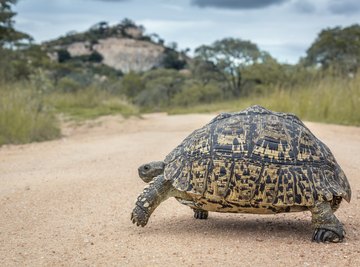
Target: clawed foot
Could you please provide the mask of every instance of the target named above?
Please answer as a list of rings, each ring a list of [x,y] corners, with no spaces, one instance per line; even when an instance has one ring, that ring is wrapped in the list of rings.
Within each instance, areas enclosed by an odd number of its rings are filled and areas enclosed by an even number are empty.
[[[335,243],[342,242],[344,236],[343,234],[339,235],[333,231],[328,229],[320,228],[316,228],[318,229],[315,229],[312,239],[312,241],[319,243],[320,242],[331,242]]]
[[[147,223],[150,217],[146,210],[143,209],[137,205],[136,206],[132,212],[131,217],[131,221],[138,226],[144,227]]]
[[[208,211],[202,210],[194,210],[194,218],[197,219],[207,219],[208,217]]]

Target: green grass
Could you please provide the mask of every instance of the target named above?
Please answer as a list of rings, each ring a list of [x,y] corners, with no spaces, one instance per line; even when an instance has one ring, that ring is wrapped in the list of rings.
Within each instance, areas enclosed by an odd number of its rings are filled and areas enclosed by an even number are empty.
[[[112,114],[121,114],[126,117],[139,114],[138,108],[130,104],[121,97],[112,95],[110,93],[92,88],[85,89],[75,93],[53,93],[42,95],[28,82],[23,84],[10,84],[0,86],[0,146],[6,144],[18,144],[55,139],[61,136],[60,124],[57,114],[61,113],[72,119],[79,120],[92,119],[100,116]]]
[[[183,108],[181,107],[173,107],[167,110],[170,114],[187,113],[197,113],[241,110],[251,105],[257,104],[276,111],[287,112],[294,113],[304,120],[330,123],[360,126],[360,75],[352,79],[328,78],[319,81],[315,81],[305,87],[284,88],[280,87],[273,88],[270,93],[259,96],[246,97],[235,100]]]
[[[33,88],[18,84],[19,85],[0,85],[0,146],[4,144],[17,144],[48,140],[60,137],[60,132],[59,123],[53,112],[50,111],[45,105],[41,97],[38,96]]]
[[[55,108],[58,113],[63,113],[73,119],[80,120],[89,119],[93,119],[100,116],[114,114],[121,114],[126,117],[133,115],[138,115],[139,111],[137,107],[127,102],[123,97],[115,96],[105,91],[102,91],[95,88],[89,88],[73,93],[53,93],[48,98],[48,103]]]
[[[89,88],[73,93],[64,93],[56,92],[42,95],[29,83],[17,84],[0,85],[0,145],[12,143],[17,144],[38,141],[51,140],[60,136],[60,124],[56,114],[62,113],[76,120],[92,119],[103,115],[120,114],[124,116],[139,115],[139,108],[129,103],[123,98],[95,88]],[[294,113],[304,120],[331,123],[360,126],[360,74],[352,79],[333,78],[329,77],[313,82],[306,86],[297,86],[290,88],[276,87],[261,95],[246,97],[229,101],[186,107],[173,107],[166,109],[170,114],[181,113],[196,113],[228,111],[238,111],[255,104],[277,111]]]

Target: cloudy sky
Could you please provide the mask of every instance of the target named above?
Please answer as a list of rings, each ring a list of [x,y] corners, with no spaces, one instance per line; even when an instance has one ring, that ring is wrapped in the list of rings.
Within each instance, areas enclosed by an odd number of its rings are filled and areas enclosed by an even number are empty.
[[[318,33],[325,28],[339,26],[347,26],[360,22],[360,0],[20,0],[14,9],[18,14],[15,18],[16,28],[32,35],[37,42],[53,39],[74,30],[80,32],[86,30],[97,22],[104,21],[115,24],[127,17],[146,28],[146,33],[157,33],[164,39],[166,43],[177,42],[180,49],[188,48],[193,49],[203,44],[210,44],[214,41],[227,37],[234,37],[252,41],[258,45],[260,49],[268,51],[281,62],[296,63],[315,39]]]

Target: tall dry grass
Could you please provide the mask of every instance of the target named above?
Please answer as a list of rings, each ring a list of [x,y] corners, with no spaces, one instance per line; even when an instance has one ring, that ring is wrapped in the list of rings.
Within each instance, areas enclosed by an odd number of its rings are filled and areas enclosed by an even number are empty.
[[[296,114],[303,119],[313,121],[351,125],[360,125],[360,74],[352,79],[346,78],[338,78],[328,77],[319,81],[315,81],[311,84],[305,87],[296,87],[290,90],[283,88],[278,88],[267,98],[262,98],[258,101],[265,106],[272,109],[285,112],[291,112]]]
[[[0,85],[0,146],[4,144],[16,144],[48,140],[56,138],[60,136],[60,132],[59,123],[56,117],[49,107],[45,105],[43,98],[39,96],[35,89],[21,84],[12,84],[10,85]]]
[[[111,94],[109,92],[92,87],[89,88],[70,93],[55,92],[49,95],[47,99],[48,104],[55,108],[57,113],[63,113],[75,119],[91,119],[100,116],[118,113],[126,117],[132,115],[140,114],[138,108],[124,99],[124,97]]]
[[[24,82],[26,83],[0,85],[0,146],[4,144],[16,144],[55,139],[61,135],[60,127],[60,123],[57,118],[57,114],[61,113],[66,115],[72,119],[91,119],[99,116],[113,114],[121,114],[124,116],[137,115],[139,112],[137,107],[127,102],[123,97],[114,95],[106,91],[91,87],[74,93],[48,92],[44,92],[36,87],[33,83]]]
[[[352,78],[344,78],[326,77],[320,80],[315,80],[305,86],[296,86],[292,88],[287,88],[278,86],[261,95],[242,98],[236,100],[217,103],[204,105],[199,105],[188,108],[175,107],[169,109],[169,113],[187,113],[208,112],[231,111],[237,111],[245,108],[251,105],[257,104],[276,111],[286,112],[290,112],[295,114],[304,120],[330,123],[360,126],[360,74]]]

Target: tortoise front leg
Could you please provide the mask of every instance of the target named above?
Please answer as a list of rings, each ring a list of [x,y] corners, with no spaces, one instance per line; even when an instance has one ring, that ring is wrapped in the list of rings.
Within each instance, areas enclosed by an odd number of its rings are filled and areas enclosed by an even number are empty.
[[[342,241],[344,237],[344,230],[342,225],[339,221],[334,214],[329,202],[318,202],[314,207],[309,210],[312,212],[312,223],[315,229],[312,239],[312,241],[321,242],[332,242],[337,243]]]
[[[138,226],[144,227],[147,223],[150,216],[160,203],[166,200],[171,194],[173,188],[171,184],[171,181],[165,180],[164,175],[158,176],[144,188],[143,192],[138,196],[135,207],[132,212],[131,217],[132,222]]]

